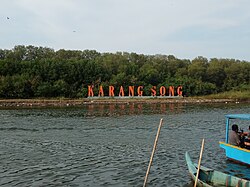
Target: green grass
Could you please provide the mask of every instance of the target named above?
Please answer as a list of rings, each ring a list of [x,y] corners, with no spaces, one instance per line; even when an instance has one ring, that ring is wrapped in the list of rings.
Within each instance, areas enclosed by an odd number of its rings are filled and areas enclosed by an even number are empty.
[[[250,100],[250,90],[247,90],[243,91],[230,91],[216,94],[212,94],[207,96],[203,96],[203,98],[212,99],[230,99],[245,100]]]

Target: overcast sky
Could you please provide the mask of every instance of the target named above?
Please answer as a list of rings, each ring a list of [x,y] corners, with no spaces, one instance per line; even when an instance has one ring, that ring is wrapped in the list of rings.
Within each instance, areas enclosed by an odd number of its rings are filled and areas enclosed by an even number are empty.
[[[11,49],[16,45],[30,45],[54,48],[55,50],[62,49],[82,50],[89,49],[97,50],[99,52],[132,52],[151,55],[158,54],[173,55],[181,59],[193,59],[198,56],[202,56],[208,58],[231,58],[250,61],[250,0],[1,0],[0,13],[0,49]]]

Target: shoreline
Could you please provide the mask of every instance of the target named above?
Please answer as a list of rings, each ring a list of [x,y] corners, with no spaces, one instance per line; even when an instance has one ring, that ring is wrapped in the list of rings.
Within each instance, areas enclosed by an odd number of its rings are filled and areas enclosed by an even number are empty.
[[[11,107],[52,107],[56,107],[79,106],[89,105],[106,104],[128,104],[133,103],[144,104],[149,104],[180,103],[193,104],[198,103],[196,104],[203,103],[250,103],[250,100],[230,99],[218,99],[196,98],[189,98],[185,97],[175,98],[137,98],[133,97],[135,98],[94,98],[72,99],[65,99],[67,98],[59,99],[5,99],[0,99],[0,108]]]

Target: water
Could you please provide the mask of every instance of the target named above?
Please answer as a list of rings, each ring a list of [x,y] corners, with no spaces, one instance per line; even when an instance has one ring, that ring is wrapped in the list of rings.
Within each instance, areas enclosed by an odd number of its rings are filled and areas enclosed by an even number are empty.
[[[230,113],[250,113],[250,108],[249,104],[166,104],[120,104],[118,105],[90,105],[74,108],[32,108],[0,109],[0,186],[103,186],[113,186],[117,187],[142,186],[148,165],[160,119],[163,118],[163,124],[148,181],[148,186],[187,186],[191,183],[184,157],[185,152],[189,151],[194,161],[198,161],[202,138],[205,138],[205,146],[203,154],[202,165],[245,178],[250,178],[250,168],[227,161],[223,150],[219,148],[218,142],[225,139],[225,120],[224,115]],[[240,126],[248,127],[250,121],[244,121]]]

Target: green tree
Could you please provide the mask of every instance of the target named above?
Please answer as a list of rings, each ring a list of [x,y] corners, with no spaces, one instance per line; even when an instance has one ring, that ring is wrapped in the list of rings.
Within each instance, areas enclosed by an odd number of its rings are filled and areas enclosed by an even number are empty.
[[[188,67],[188,73],[189,77],[191,77],[197,80],[201,80],[202,81],[206,79],[206,71],[208,63],[208,60],[206,58],[202,57],[197,57],[197,59],[196,57]]]
[[[208,63],[207,74],[207,81],[211,83],[216,85],[216,90],[218,91],[222,91],[224,82],[226,77],[226,73],[224,69],[223,65],[220,60],[214,59],[213,58],[209,64]]]

